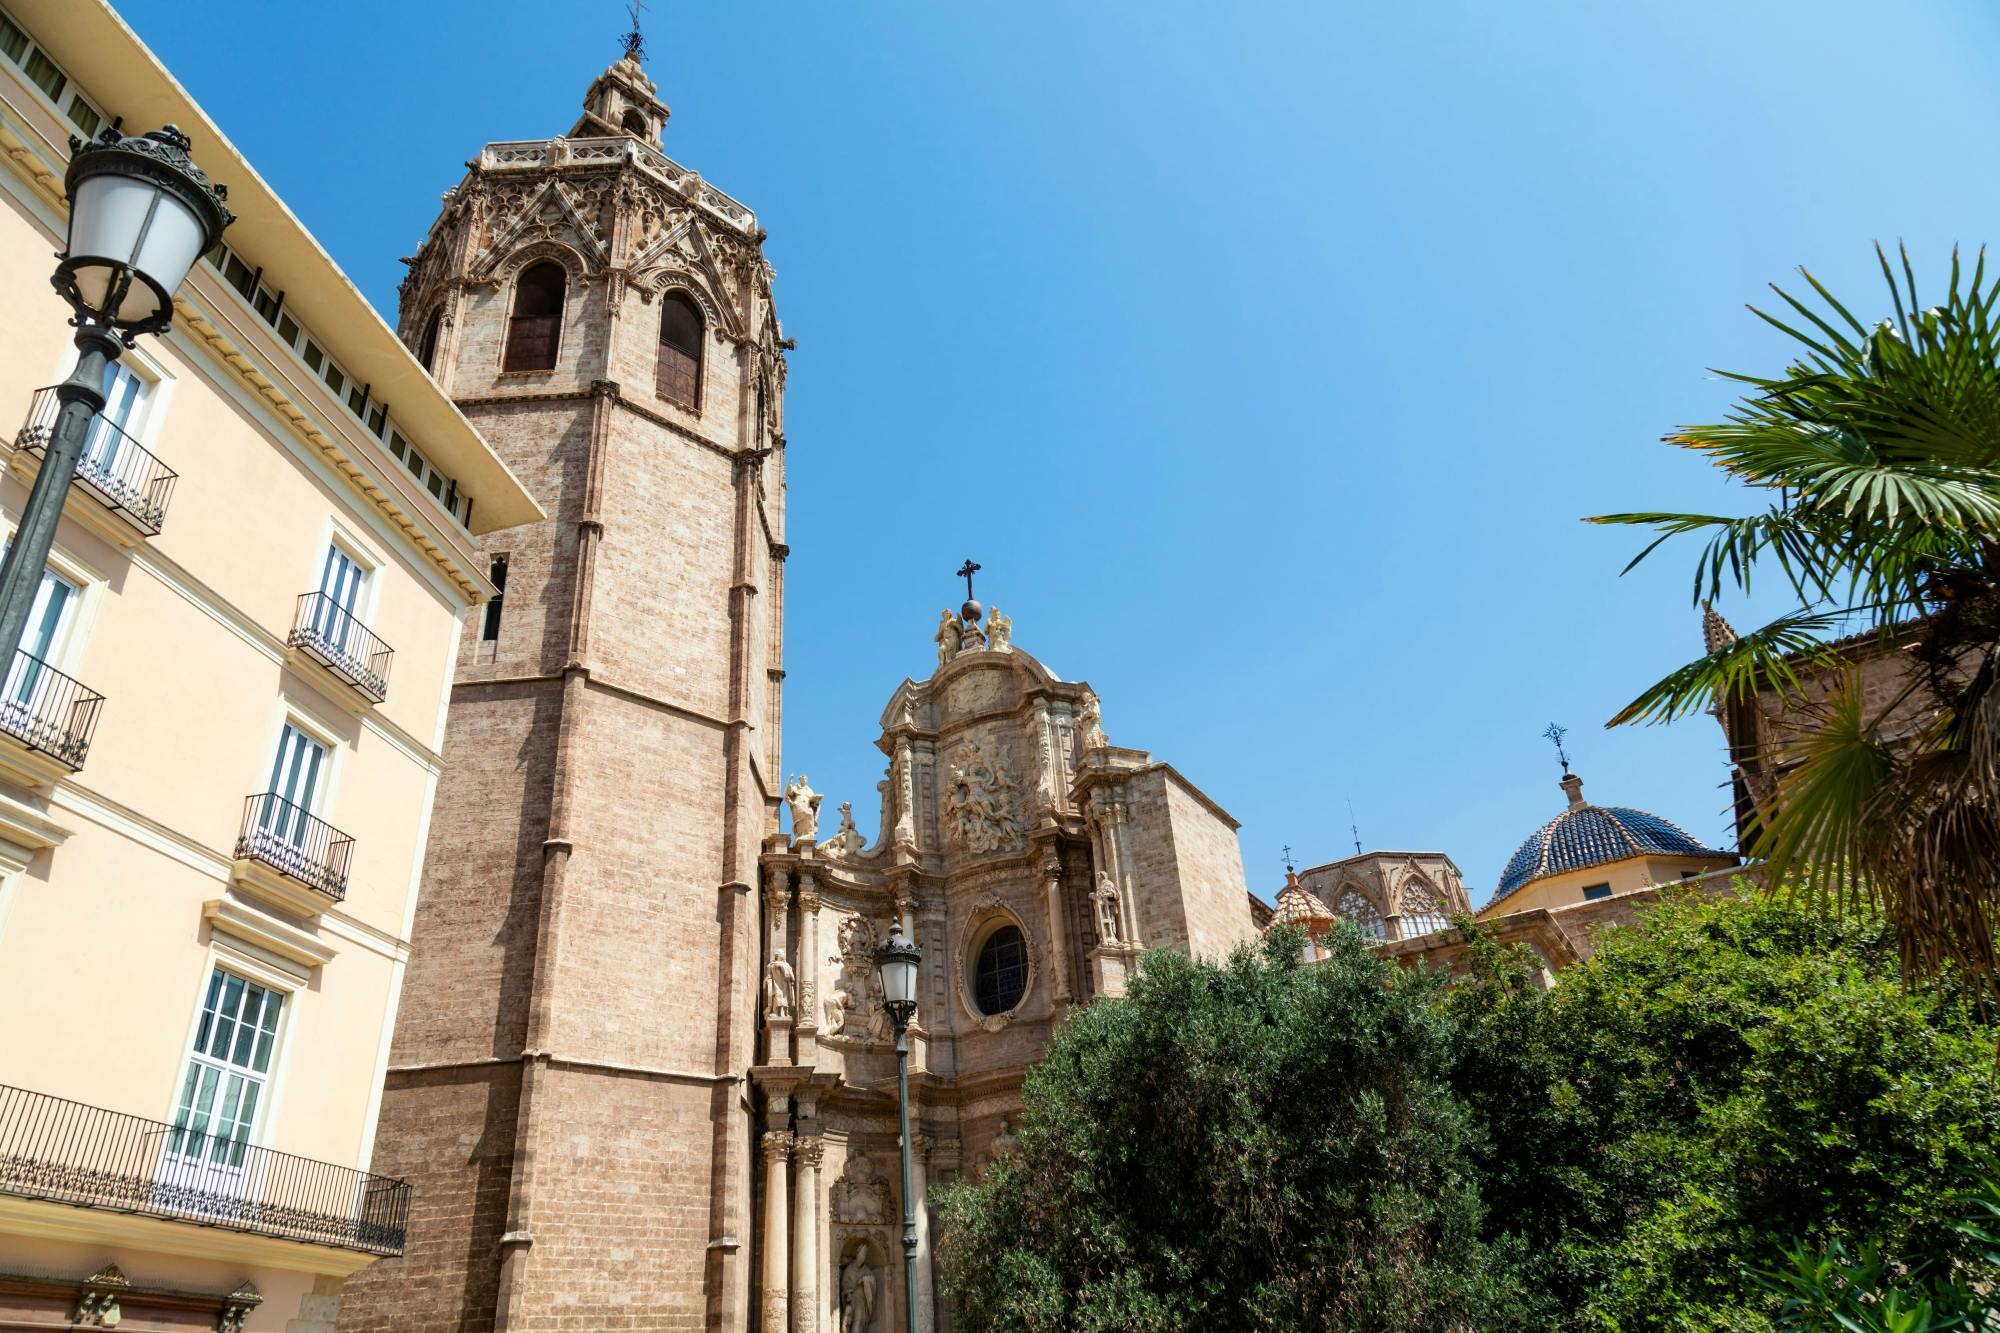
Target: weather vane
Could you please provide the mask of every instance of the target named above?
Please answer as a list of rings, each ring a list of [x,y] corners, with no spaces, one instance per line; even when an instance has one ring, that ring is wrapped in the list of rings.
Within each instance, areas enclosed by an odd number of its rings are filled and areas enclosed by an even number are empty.
[[[1567,729],[1552,721],[1542,734],[1543,738],[1548,740],[1555,746],[1565,777],[1570,776],[1570,762],[1563,744],[1563,740],[1567,733]]]
[[[967,601],[975,601],[973,590],[973,575],[981,570],[982,566],[968,558],[960,569],[956,571],[956,575],[965,579],[967,584]]]
[[[642,0],[631,0],[628,9],[631,25],[630,30],[621,37],[621,43],[627,57],[635,61],[642,61],[644,57],[643,37],[641,30],[641,13],[645,7]]]
[[[1288,844],[1282,847],[1283,861],[1288,874],[1295,873],[1295,866],[1293,861],[1292,850]]]

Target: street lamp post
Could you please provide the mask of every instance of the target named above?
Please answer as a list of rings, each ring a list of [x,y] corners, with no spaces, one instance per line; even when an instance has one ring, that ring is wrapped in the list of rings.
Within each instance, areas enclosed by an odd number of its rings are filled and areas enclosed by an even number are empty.
[[[912,1152],[909,1105],[907,1026],[917,1006],[916,991],[921,949],[903,936],[900,922],[892,924],[889,937],[876,949],[875,959],[883,984],[885,1007],[894,1025],[897,1062],[901,1152],[906,1325],[907,1333],[918,1333],[918,1298],[916,1204],[913,1194]]]
[[[125,136],[109,127],[94,141],[70,137],[71,157],[64,182],[70,206],[67,244],[51,282],[72,308],[78,359],[72,375],[55,391],[61,405],[20,525],[0,567],[0,663],[12,668],[91,420],[105,405],[104,380],[108,367],[144,333],[162,334],[172,325],[173,295],[196,260],[215,244],[234,217],[225,206],[226,187],[213,185],[189,157],[189,139],[172,125],[142,136]]]

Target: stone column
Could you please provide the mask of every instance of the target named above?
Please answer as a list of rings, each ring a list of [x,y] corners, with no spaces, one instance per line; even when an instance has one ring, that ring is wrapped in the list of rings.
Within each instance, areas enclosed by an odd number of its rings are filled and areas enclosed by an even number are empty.
[[[796,1060],[800,1066],[815,1066],[817,1062],[817,1037],[819,1029],[819,974],[820,960],[817,933],[819,899],[815,877],[809,873],[802,873],[798,892],[798,905],[800,916],[800,945],[797,970],[797,995]]]
[[[1071,998],[1068,975],[1069,947],[1061,884],[1061,861],[1055,847],[1051,845],[1044,848],[1039,865],[1044,884],[1050,939],[1050,964],[1053,975],[1055,1003],[1066,1006]]]
[[[791,1311],[793,1333],[820,1333],[817,1314],[819,1265],[817,1250],[819,1199],[818,1176],[823,1153],[823,1140],[815,1136],[798,1139],[793,1152],[797,1171],[791,1274]]]
[[[788,1165],[794,1138],[790,1131],[773,1130],[763,1134],[766,1203],[762,1282],[763,1292],[763,1328],[769,1333],[781,1333],[788,1326],[788,1262],[790,1255],[788,1185]]]
[[[893,835],[894,844],[900,846],[915,846],[916,836],[912,746],[907,738],[899,736],[895,746],[893,769],[896,797],[896,817]]]
[[[921,1132],[912,1131],[912,1190],[916,1205],[915,1212],[918,1243],[918,1304],[916,1326],[920,1333],[932,1333],[936,1325],[935,1314],[936,1304],[927,1192],[928,1160],[931,1144],[929,1136]]]
[[[762,980],[767,975],[769,960],[786,957],[789,934],[789,872],[775,869],[771,874],[765,900],[770,928],[768,949],[764,958],[759,960],[757,974],[761,1002]],[[790,1016],[778,1017],[767,1004],[762,1006],[765,1029],[765,1064],[770,1065],[788,1065],[792,1063],[791,1035],[793,1020]],[[794,1014],[799,997],[794,995]]]

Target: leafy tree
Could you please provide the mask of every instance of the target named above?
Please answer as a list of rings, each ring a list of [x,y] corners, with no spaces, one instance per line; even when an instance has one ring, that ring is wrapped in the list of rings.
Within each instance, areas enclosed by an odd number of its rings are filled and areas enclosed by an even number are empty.
[[[1895,1272],[1975,1256],[1979,1242],[1962,1228],[1962,1184],[2000,1136],[2000,1091],[1992,1060],[1994,1029],[1980,1025],[1971,996],[1946,986],[1906,990],[1882,918],[1826,918],[1775,902],[1685,900],[1656,906],[1632,926],[1600,934],[1596,956],[1544,992],[1523,959],[1483,941],[1474,943],[1476,984],[1454,987],[1443,1006],[1459,1033],[1454,1085],[1471,1114],[1488,1243],[1520,1245],[1530,1266],[1524,1276],[1565,1312],[1552,1326],[1604,1329],[1771,1330],[1782,1300],[1758,1279],[1781,1251],[1802,1239],[1817,1253],[1855,1254],[1862,1245]]]
[[[1681,428],[1667,442],[1697,451],[1766,502],[1763,511],[1745,516],[1652,512],[1606,515],[1595,522],[1649,526],[1661,534],[1632,561],[1634,566],[1674,536],[1705,535],[1693,582],[1697,603],[1718,596],[1725,583],[1749,592],[1754,572],[1775,565],[1798,605],[1755,632],[1674,672],[1630,703],[1612,722],[1665,721],[1774,690],[1786,698],[1800,724],[1770,761],[1782,775],[1747,850],[1768,863],[1772,879],[1825,899],[1879,901],[1895,925],[1906,971],[1929,976],[1952,963],[2000,994],[2000,688],[2000,280],[1988,281],[1982,253],[1968,276],[1955,255],[1942,303],[1925,306],[1906,253],[1897,272],[1877,247],[1894,317],[1864,324],[1803,269],[1816,301],[1772,288],[1791,313],[1782,318],[1752,310],[1798,342],[1798,359],[1775,376],[1731,374],[1747,391],[1722,423]],[[1916,669],[1903,696],[1871,707],[1834,636],[1858,622],[1903,644]],[[1915,690],[1936,704],[1910,736],[1885,735],[1885,721]],[[1809,691],[1804,678],[1834,679],[1831,692]]]
[[[1476,1234],[1481,1221],[1465,1114],[1449,1088],[1453,1027],[1440,1009],[1441,979],[1399,969],[1370,953],[1350,926],[1333,938],[1330,959],[1302,964],[1303,935],[1285,930],[1217,965],[1166,953],[1149,954],[1128,997],[1087,1007],[1064,1028],[1028,1079],[1015,1153],[996,1159],[983,1183],[954,1185],[941,1199],[943,1267],[960,1329],[1084,1333],[1094,1330],[1482,1329],[1520,1325],[1502,1261]]]
[[[1853,1256],[1839,1239],[1814,1249],[1799,1241],[1786,1252],[1784,1267],[1762,1276],[1761,1282],[1782,1299],[1777,1324],[1786,1333],[1836,1329],[1852,1333],[1974,1333],[2000,1327],[2000,1166],[1990,1163],[1961,1200],[1965,1216],[1956,1228],[1969,1244],[1969,1254],[1932,1256],[1905,1264],[1893,1263],[1879,1242],[1864,1242]]]

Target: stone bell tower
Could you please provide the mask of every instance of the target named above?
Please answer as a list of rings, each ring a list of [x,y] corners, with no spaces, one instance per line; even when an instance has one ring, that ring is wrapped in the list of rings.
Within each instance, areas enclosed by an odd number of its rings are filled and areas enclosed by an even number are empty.
[[[759,849],[777,826],[784,538],[784,349],[755,215],[660,150],[669,112],[631,49],[589,86],[582,116],[567,137],[486,144],[445,200],[400,289],[405,341],[544,506],[548,520],[483,537],[482,556],[505,595],[463,625],[437,795],[372,1165],[415,1186],[408,1252],[349,1279],[342,1330],[748,1329],[752,1188],[758,1132],[747,1103],[756,1029]]]

